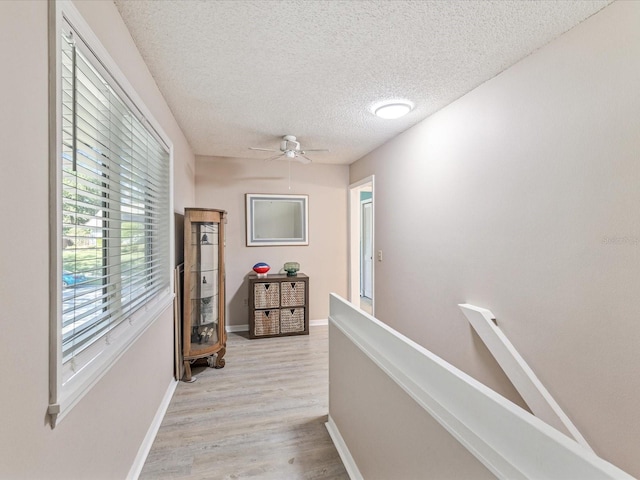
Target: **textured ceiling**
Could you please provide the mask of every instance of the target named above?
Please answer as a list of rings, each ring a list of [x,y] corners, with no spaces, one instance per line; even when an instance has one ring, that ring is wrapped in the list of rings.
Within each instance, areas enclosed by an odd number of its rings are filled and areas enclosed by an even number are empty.
[[[612,0],[482,0],[416,1],[392,0],[114,0],[154,78],[196,154],[229,157],[264,158],[266,152],[251,152],[247,147],[278,148],[281,135],[296,135],[304,148],[329,148],[331,152],[313,154],[315,163],[351,163],[399,133],[448,104],[563,33],[607,5]],[[376,103],[392,99],[409,99],[417,106],[408,116],[398,120],[383,120],[372,115],[370,110]]]

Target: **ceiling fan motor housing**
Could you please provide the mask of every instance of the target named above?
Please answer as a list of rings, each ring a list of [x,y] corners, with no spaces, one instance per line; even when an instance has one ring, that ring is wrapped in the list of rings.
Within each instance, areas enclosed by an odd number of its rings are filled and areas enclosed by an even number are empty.
[[[290,151],[295,152],[300,152],[300,143],[296,141],[296,137],[291,135],[286,135],[281,142],[280,150],[286,153]]]

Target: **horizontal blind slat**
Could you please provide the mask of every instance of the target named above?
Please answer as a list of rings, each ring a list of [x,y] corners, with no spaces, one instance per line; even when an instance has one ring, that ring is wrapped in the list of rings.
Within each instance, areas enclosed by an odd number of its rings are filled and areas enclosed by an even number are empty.
[[[66,361],[100,339],[169,285],[169,244],[168,224],[170,217],[168,196],[169,188],[169,156],[164,146],[139,118],[139,111],[133,111],[84,55],[84,47],[76,52],[76,69],[74,74],[71,47],[63,48],[62,119],[63,237],[68,238],[62,253],[63,270],[69,271],[71,286],[63,290],[62,306],[63,328],[63,357]],[[76,93],[71,92],[75,83]],[[71,80],[75,73],[76,81]]]

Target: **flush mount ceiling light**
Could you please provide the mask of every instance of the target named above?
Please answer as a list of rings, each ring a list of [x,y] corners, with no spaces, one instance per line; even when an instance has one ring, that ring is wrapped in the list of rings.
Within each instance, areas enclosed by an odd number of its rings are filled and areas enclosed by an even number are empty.
[[[396,119],[401,117],[412,111],[413,105],[407,102],[394,102],[385,104],[379,106],[374,109],[373,113],[377,116],[384,119]]]

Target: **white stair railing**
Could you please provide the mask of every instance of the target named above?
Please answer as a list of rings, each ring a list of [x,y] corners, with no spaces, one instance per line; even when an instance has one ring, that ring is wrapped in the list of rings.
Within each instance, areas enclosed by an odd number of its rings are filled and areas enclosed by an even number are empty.
[[[337,421],[333,412],[340,413],[341,401],[366,404],[371,394],[357,391],[367,378],[342,378],[343,372],[350,369],[332,363],[332,356],[339,354],[331,339],[339,339],[355,351],[359,351],[395,383],[498,478],[509,479],[562,479],[601,480],[606,479],[633,480],[631,476],[541,420],[513,403],[388,326],[333,293],[330,299],[329,333],[330,381],[330,402],[328,427],[343,460],[347,459],[348,469],[352,478],[365,478],[358,473],[364,456],[354,459],[349,452],[361,442],[372,443],[377,435],[370,435],[378,417],[388,416],[391,407],[387,406],[371,418],[361,419],[368,426],[369,438],[354,439],[355,432],[340,430],[356,422],[351,416],[343,421]],[[378,433],[387,444],[393,444],[395,435],[404,434],[387,430]],[[425,463],[425,472],[434,460],[426,457],[417,460]],[[358,409],[352,409],[349,414],[358,415]],[[344,391],[335,391],[338,384]],[[384,390],[375,393],[384,397]]]
[[[541,382],[513,345],[497,325],[493,313],[486,309],[467,304],[460,304],[459,306],[469,322],[482,340],[512,383],[534,415],[560,431],[574,438],[578,443],[591,450],[591,448],[585,439]]]

